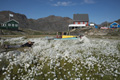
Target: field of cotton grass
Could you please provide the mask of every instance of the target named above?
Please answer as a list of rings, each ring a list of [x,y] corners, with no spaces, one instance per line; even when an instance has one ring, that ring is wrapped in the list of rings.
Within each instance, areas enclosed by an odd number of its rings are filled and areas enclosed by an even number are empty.
[[[120,78],[120,42],[119,40],[101,39],[88,39],[88,38],[84,36],[81,41],[80,39],[74,40],[48,40],[45,38],[29,38],[27,39],[23,37],[13,38],[12,38],[5,40],[11,44],[22,44],[30,40],[31,41],[35,42],[35,43],[32,48],[25,48],[21,50],[17,50],[6,52],[4,52],[0,53],[0,80],[119,80]]]

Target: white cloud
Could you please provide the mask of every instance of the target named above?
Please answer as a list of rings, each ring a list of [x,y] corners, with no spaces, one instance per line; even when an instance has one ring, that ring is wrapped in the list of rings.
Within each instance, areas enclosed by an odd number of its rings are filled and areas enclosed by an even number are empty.
[[[84,3],[89,4],[94,4],[96,2],[93,0],[84,0],[83,4]]]
[[[58,2],[55,4],[52,5],[55,6],[69,6],[73,4],[70,2]]]

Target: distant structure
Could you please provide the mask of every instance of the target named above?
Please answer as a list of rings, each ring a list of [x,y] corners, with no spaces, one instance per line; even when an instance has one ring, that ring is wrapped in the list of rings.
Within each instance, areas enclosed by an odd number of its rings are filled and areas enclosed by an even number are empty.
[[[89,25],[90,27],[94,27],[96,25],[94,23],[90,23]]]
[[[112,22],[114,23],[110,24],[110,28],[120,28],[120,25],[116,22]]]
[[[9,14],[9,20],[3,23],[0,23],[0,29],[4,29],[13,30],[18,30],[18,29],[19,25],[18,27],[19,22],[14,19],[10,19],[13,18],[14,15],[13,14]]]
[[[109,27],[102,27],[99,29],[109,29]]]
[[[116,22],[111,23],[108,27],[102,27],[99,29],[111,29],[112,27],[112,29],[116,28],[120,28],[120,25]]]
[[[88,14],[74,14],[73,17],[73,24],[69,24],[68,28],[69,30],[74,29],[80,28],[87,27],[89,23],[89,18]]]
[[[93,28],[98,29],[98,26],[94,23],[91,22],[89,25],[89,27],[95,27]]]
[[[18,30],[18,26],[19,22],[13,19],[11,20],[10,20],[6,22],[0,24],[0,29],[5,29],[14,30]]]

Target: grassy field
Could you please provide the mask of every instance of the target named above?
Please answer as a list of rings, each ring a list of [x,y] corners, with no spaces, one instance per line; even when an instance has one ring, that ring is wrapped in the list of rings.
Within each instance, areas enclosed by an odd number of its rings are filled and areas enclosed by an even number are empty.
[[[35,36],[30,36],[26,38],[24,37],[17,37],[13,36],[14,38],[7,39],[6,42],[9,42],[9,44],[22,44],[29,40],[31,40],[35,42],[35,43],[32,48],[22,48],[15,50],[2,53],[0,53],[0,80],[26,80],[119,80],[120,78],[120,41],[118,40],[113,39],[91,38],[93,37],[88,38],[84,37],[83,41],[81,43],[80,40],[53,40],[49,41],[44,38],[44,36],[38,36],[38,34],[35,38]],[[7,36],[5,37],[9,37],[11,36]]]

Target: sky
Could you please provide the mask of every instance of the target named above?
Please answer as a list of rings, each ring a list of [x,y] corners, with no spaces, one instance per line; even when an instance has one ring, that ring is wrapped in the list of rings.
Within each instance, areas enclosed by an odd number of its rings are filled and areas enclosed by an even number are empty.
[[[120,19],[120,9],[119,11],[120,5],[120,0],[0,0],[0,11],[5,11],[7,10],[12,11],[16,13],[24,14],[29,18],[35,19],[42,18],[52,15],[64,17],[71,17],[69,18],[73,19],[73,14],[88,14],[89,16],[89,22],[93,22],[97,24],[100,24],[105,21],[110,22]]]

